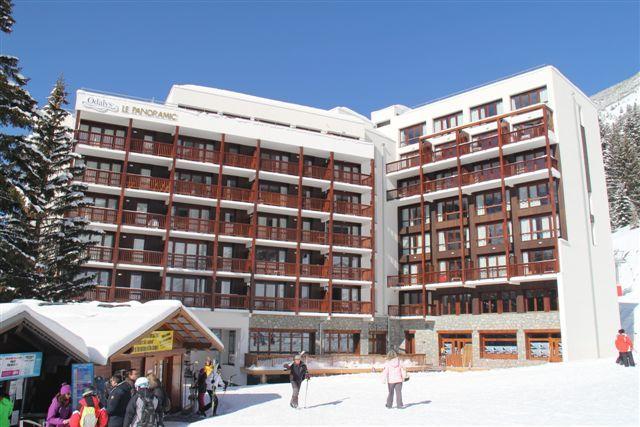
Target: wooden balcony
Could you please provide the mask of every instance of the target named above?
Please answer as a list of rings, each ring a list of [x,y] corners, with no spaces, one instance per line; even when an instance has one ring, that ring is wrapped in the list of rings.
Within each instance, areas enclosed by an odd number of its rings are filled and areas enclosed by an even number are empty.
[[[300,275],[303,277],[310,277],[327,278],[328,274],[327,266],[322,265],[310,264],[301,264],[300,269],[301,267]]]
[[[249,189],[240,188],[236,187],[222,187],[222,199],[225,200],[243,202],[252,202],[252,191]]]
[[[113,261],[113,248],[109,247],[99,246],[92,246],[88,248],[88,253],[89,261],[100,262],[107,262],[109,263]]]
[[[208,271],[212,271],[212,259],[210,256],[185,254],[178,254],[168,253],[167,258],[168,267],[192,270]]]
[[[265,159],[264,158],[260,160],[260,170],[276,173],[298,176],[299,172],[299,164],[296,162],[292,162],[279,160]]]
[[[314,244],[322,244],[327,245],[328,243],[329,237],[328,233],[322,231],[306,230],[302,230],[301,242],[305,243]]]
[[[497,135],[488,136],[480,139],[473,140],[460,144],[460,155],[463,155],[480,151],[482,151],[497,147],[499,146],[499,139]]]
[[[173,145],[170,143],[163,143],[155,141],[144,140],[140,139],[131,139],[130,144],[130,151],[135,153],[139,153],[149,155],[173,158]]]
[[[176,180],[174,183],[174,191],[176,194],[200,197],[211,198],[216,198],[216,189],[215,185],[193,182],[189,181]]]
[[[219,164],[220,162],[220,153],[217,151],[193,147],[178,146],[176,149],[176,158],[180,159],[193,161],[206,163]]]
[[[424,308],[422,304],[409,304],[405,305],[388,305],[388,315],[396,317],[405,316],[424,316]]]
[[[166,291],[164,295],[164,299],[176,300],[181,301],[184,305],[189,307],[204,308],[211,308],[211,301],[212,297],[210,293],[188,292],[180,292]]]
[[[328,303],[327,299],[305,299],[301,298],[299,301],[299,311],[304,312],[315,312],[324,313],[328,312]]]
[[[295,311],[295,298],[286,298],[264,297],[260,297],[256,296],[254,299],[254,310],[277,311]]]
[[[407,286],[422,285],[423,277],[422,273],[417,273],[415,274],[398,275],[388,276],[387,279],[387,287],[400,287]]]
[[[421,188],[420,183],[408,185],[394,189],[387,190],[387,201],[396,200],[401,198],[408,197],[420,194]],[[426,183],[425,186],[426,189]]]
[[[352,247],[368,249],[371,249],[371,244],[372,240],[371,237],[348,234],[337,233],[333,233],[333,245]]]
[[[117,210],[113,209],[96,207],[82,207],[75,210],[69,213],[69,217],[83,217],[92,222],[96,222],[108,224],[115,224],[117,221]]]
[[[454,188],[458,187],[458,175],[432,180],[425,182],[424,189],[425,189],[425,193],[432,192]]]
[[[217,264],[217,269],[220,271],[234,272],[241,273],[246,273],[250,272],[250,267],[249,263],[247,259],[242,259],[230,258],[218,257]]]
[[[256,263],[256,267],[255,274],[273,275],[284,276],[296,276],[296,264],[292,263],[269,261],[265,261],[258,260]]]
[[[164,229],[166,224],[166,215],[143,212],[131,211],[127,211],[123,211],[122,221],[123,225],[127,225],[131,226],[149,228]]]
[[[147,176],[131,174],[126,174],[126,188],[150,191],[168,193],[170,188],[169,186],[170,182],[168,178],[163,178]]]
[[[244,223],[226,222],[219,222],[219,234],[224,235],[242,237],[251,237],[251,224]]]
[[[332,312],[335,313],[363,314],[371,314],[371,303],[367,301],[340,301],[332,300]]]
[[[545,135],[544,127],[543,123],[529,128],[515,130],[502,135],[503,140],[503,144],[519,142],[538,137]]]
[[[224,155],[224,165],[231,166],[248,169],[255,169],[254,157],[235,153],[225,152]]]
[[[368,175],[356,172],[347,171],[340,169],[334,169],[334,180],[340,182],[358,185],[371,186],[373,181],[371,175]]]
[[[510,270],[510,276],[525,276],[540,275],[558,273],[558,265],[557,260],[553,259],[554,260],[549,260],[525,263],[516,264],[512,264],[509,266]]]
[[[298,198],[296,195],[284,194],[277,193],[264,191],[259,191],[258,195],[258,199],[259,203],[276,206],[293,208],[297,208],[298,202]]]
[[[114,172],[105,170],[94,169],[86,168],[82,174],[81,179],[82,182],[101,185],[119,187],[121,186],[122,178],[122,174],[118,172]]]
[[[228,309],[248,309],[249,305],[249,297],[246,295],[224,294],[215,294],[215,308]]]
[[[209,234],[213,234],[214,230],[215,221],[206,219],[172,216],[172,230]]]
[[[257,228],[257,233],[256,237],[259,239],[275,240],[280,241],[286,241],[293,242],[297,241],[297,229],[291,228],[285,228],[273,227],[258,225]]]
[[[388,174],[396,172],[414,167],[418,167],[420,164],[427,163],[427,159],[424,155],[422,163],[419,155],[414,155],[416,156],[409,157],[392,162],[388,163],[386,166],[386,173]]]
[[[163,253],[158,251],[138,250],[124,248],[120,248],[118,252],[118,262],[122,263],[131,264],[135,264],[153,266],[161,266],[162,264]]]
[[[468,281],[477,280],[498,279],[507,277],[507,267],[503,265],[501,266],[492,266],[475,268],[465,269],[465,280]]]
[[[110,295],[112,288],[104,286],[97,286],[85,292],[84,296],[86,300],[106,302],[123,302],[134,301],[145,302],[158,299],[160,298],[160,291],[152,289],[141,289],[118,287],[113,288],[114,294],[114,299]]]
[[[426,284],[433,284],[462,281],[462,270],[451,270],[449,271],[440,271],[428,272],[424,273],[424,280]]]
[[[372,274],[370,269],[354,267],[348,267],[332,266],[332,275],[333,279],[345,280],[366,281],[370,281],[372,277]]]
[[[505,177],[518,175],[535,171],[547,169],[547,156],[541,157],[508,164],[505,165]],[[551,158],[551,167],[557,169],[557,161],[555,158]]]
[[[372,213],[372,207],[369,205],[354,203],[342,201],[334,201],[334,212],[342,214],[351,215],[357,216],[370,217]]]
[[[376,355],[372,354],[366,355],[337,353],[320,355],[309,354],[305,355],[307,365],[323,366],[320,368],[311,368],[310,373],[319,375],[326,374],[349,373],[371,373],[372,371],[381,372],[386,362],[386,355]],[[281,374],[283,363],[291,362],[292,354],[261,354],[247,353],[245,356],[245,367],[249,373],[253,368],[255,371],[254,375],[261,375],[265,372],[271,372],[275,371],[274,375]],[[426,354],[400,354],[399,358],[401,362],[411,366],[408,370],[415,371],[423,371],[427,369],[433,370],[426,362]]]
[[[98,133],[85,131],[76,131],[75,136],[79,144],[81,144],[102,148],[125,151],[126,137],[122,136],[107,135],[102,133]]]
[[[303,169],[303,176],[310,178],[325,180],[329,180],[328,169],[329,168],[318,166],[304,164]]]
[[[303,197],[303,204],[302,208],[308,210],[320,211],[329,212],[329,201],[326,199],[309,198]]]

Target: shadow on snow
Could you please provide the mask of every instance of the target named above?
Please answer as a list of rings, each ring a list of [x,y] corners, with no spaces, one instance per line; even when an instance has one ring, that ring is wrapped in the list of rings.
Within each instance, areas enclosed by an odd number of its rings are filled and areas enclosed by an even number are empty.
[[[217,416],[222,416],[257,405],[259,405],[274,400],[283,398],[280,394],[272,393],[244,393],[240,394],[227,394],[222,398],[220,398]]]

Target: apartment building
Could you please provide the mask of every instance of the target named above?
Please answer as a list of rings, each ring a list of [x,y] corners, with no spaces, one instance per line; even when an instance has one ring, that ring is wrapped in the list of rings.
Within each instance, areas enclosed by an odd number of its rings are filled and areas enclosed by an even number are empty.
[[[77,179],[86,183],[93,206],[74,213],[90,218],[93,227],[104,231],[91,251],[85,273],[94,275],[97,287],[86,297],[106,301],[180,299],[223,339],[225,350],[218,356],[226,378],[245,379],[242,368],[270,358],[305,351],[311,354],[383,354],[390,348],[424,355],[429,364],[500,366],[610,355],[610,339],[618,324],[608,215],[596,110],[585,95],[552,67],[544,67],[412,109],[396,105],[372,113],[370,120],[344,107],[324,110],[194,85],[174,85],[163,104],[83,90],[77,92],[74,133],[87,170]]]

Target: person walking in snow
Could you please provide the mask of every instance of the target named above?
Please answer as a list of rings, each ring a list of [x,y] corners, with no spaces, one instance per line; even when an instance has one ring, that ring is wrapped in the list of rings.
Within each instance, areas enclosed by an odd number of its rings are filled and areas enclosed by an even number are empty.
[[[82,397],[79,402],[77,408],[73,413],[69,421],[69,427],[107,427],[108,423],[108,415],[106,411],[103,407],[99,399],[96,395],[94,390],[88,387],[83,393]]]
[[[122,427],[123,425],[125,415],[127,406],[131,398],[133,388],[129,381],[125,380],[119,374],[115,374],[111,377],[110,381],[112,388],[109,394],[106,404],[106,410],[109,416],[108,427]]]
[[[292,364],[285,364],[285,369],[289,371],[290,381],[292,388],[292,397],[289,405],[293,408],[297,408],[300,389],[303,381],[311,379],[308,373],[307,366],[302,361],[300,355],[295,355],[294,360]]]
[[[123,427],[158,427],[162,408],[158,399],[149,388],[149,380],[145,377],[139,377],[135,383],[135,388],[136,392],[129,402],[124,419]]]
[[[72,414],[71,399],[71,388],[69,384],[64,383],[57,394],[53,398],[48,410],[46,419],[47,427],[65,427],[69,424],[69,420]]]
[[[400,361],[396,352],[392,350],[387,355],[387,361],[382,373],[383,380],[388,386],[388,394],[386,404],[386,408],[392,408],[394,394],[395,392],[397,408],[402,409],[403,407],[402,394],[402,386],[406,376],[406,371],[401,365]]]
[[[626,367],[633,366],[634,368],[635,364],[632,353],[633,349],[633,343],[628,335],[626,334],[624,329],[620,329],[617,336],[615,341],[615,345],[619,353],[618,360]]]

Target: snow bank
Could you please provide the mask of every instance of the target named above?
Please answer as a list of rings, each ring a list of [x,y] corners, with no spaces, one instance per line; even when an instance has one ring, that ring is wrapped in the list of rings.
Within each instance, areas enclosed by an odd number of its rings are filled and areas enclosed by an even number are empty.
[[[270,384],[229,389],[224,396],[220,395],[219,416],[194,423],[192,427],[205,427],[217,425],[497,425],[638,425],[640,421],[638,410],[638,368],[625,368],[615,364],[613,360],[597,360],[543,365],[533,367],[467,372],[445,372],[412,374],[411,379],[403,385],[405,410],[385,409],[386,388],[378,374],[362,374],[312,378],[308,388],[307,409],[297,411],[289,408],[290,384]],[[306,383],[301,390],[300,402],[304,407]],[[167,423],[167,427],[179,427],[179,423]]]

